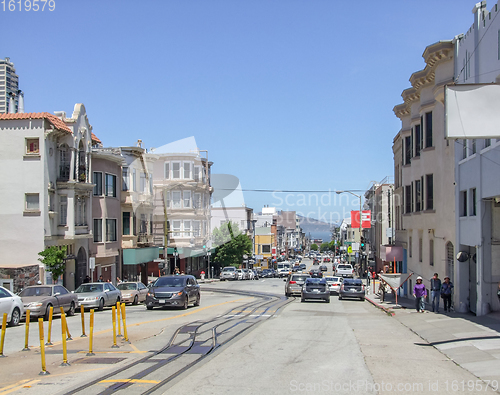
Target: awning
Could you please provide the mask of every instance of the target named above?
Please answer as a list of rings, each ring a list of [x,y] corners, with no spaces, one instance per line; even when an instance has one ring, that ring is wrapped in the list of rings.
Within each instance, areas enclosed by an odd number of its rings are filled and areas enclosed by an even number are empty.
[[[381,260],[386,261],[403,261],[403,248],[400,246],[387,246],[381,245],[380,248],[380,256]]]
[[[135,265],[150,262],[154,260],[159,258],[159,247],[147,247],[143,248],[123,249],[123,265]]]

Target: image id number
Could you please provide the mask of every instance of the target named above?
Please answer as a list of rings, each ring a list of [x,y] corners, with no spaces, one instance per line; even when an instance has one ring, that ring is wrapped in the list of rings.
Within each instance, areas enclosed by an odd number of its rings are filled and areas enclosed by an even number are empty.
[[[55,0],[2,0],[0,2],[2,11],[9,11],[13,12],[18,11],[47,11],[54,11],[56,6]]]

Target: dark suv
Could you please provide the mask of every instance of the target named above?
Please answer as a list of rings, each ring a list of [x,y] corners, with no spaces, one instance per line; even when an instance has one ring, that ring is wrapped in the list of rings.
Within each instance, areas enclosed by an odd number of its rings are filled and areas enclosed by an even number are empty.
[[[147,309],[151,311],[154,307],[175,306],[187,309],[189,304],[193,303],[195,307],[200,305],[200,288],[196,281],[195,277],[190,275],[170,275],[160,277],[150,286],[145,302]]]
[[[302,288],[301,297],[301,303],[308,299],[320,299],[324,300],[328,303],[330,303],[330,292],[329,287],[325,279],[321,278],[307,278]]]
[[[358,298],[363,301],[365,300],[365,286],[361,279],[345,279],[340,288],[338,299],[340,300],[344,298]]]

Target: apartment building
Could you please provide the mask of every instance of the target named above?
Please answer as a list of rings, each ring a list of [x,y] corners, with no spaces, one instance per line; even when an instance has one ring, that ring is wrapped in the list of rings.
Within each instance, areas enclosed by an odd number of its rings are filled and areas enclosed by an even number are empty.
[[[402,96],[404,103],[395,106],[393,110],[395,114],[401,121],[401,128],[393,140],[395,191],[394,199],[396,236],[395,244],[403,248],[401,272],[412,272],[423,277],[425,286],[429,287],[429,281],[435,271],[442,277],[448,275],[454,278],[455,230],[454,144],[445,139],[444,126],[444,85],[453,83],[454,71],[454,46],[451,40],[438,42],[427,47],[423,54],[425,68],[412,74],[410,80],[412,87],[403,91]],[[410,280],[409,289],[413,285]]]
[[[0,59],[0,113],[15,113],[24,112],[22,100],[22,93],[19,89],[19,79],[15,69],[14,65],[7,56],[5,59]],[[21,98],[21,106],[19,106],[20,102]]]

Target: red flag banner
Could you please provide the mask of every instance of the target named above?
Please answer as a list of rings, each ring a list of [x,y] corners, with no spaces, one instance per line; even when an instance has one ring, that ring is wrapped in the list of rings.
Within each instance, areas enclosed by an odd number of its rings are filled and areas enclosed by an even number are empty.
[[[371,228],[371,211],[369,210],[363,210],[362,213],[362,228],[365,229]],[[359,226],[359,211],[351,211],[351,228],[355,229],[360,227]]]

